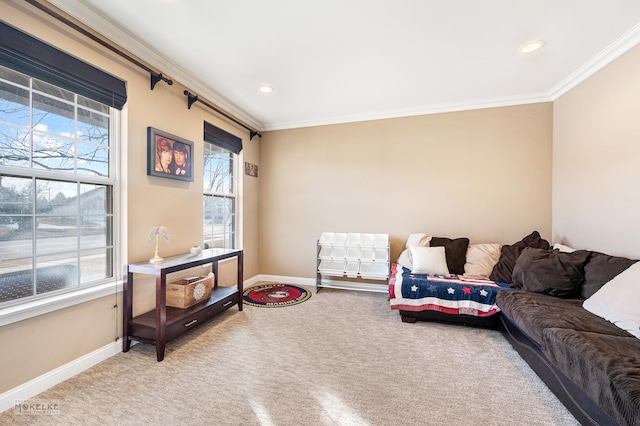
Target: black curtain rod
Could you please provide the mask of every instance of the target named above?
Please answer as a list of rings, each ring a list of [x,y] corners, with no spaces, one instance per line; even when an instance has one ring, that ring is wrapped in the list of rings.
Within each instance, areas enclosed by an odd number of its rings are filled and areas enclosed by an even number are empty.
[[[206,101],[199,98],[198,95],[194,95],[187,90],[182,93],[187,96],[187,100],[188,110],[195,102],[199,102],[230,120],[246,129],[250,131],[250,140],[252,140],[254,136],[262,137],[262,135],[257,131],[249,127],[243,123],[211,104]]]
[[[35,0],[26,0],[28,3],[58,20],[96,42],[106,48],[151,74],[151,87],[152,91],[156,83],[161,80],[166,82],[167,84],[172,85],[173,81],[156,72],[144,64],[96,36],[70,20]]]
[[[28,3],[51,16],[60,21],[113,52],[132,63],[150,73],[151,77],[151,90],[153,90],[158,81],[164,81],[169,85],[173,85],[173,81],[150,68],[146,65],[110,44],[63,16],[49,8],[41,4],[36,0],[24,0]],[[251,128],[232,116],[216,107],[190,94],[188,90],[184,90],[184,94],[189,96],[189,100],[188,109],[192,104],[198,100],[208,107],[213,110],[246,129],[250,131],[250,140],[255,136],[262,136],[259,132]]]

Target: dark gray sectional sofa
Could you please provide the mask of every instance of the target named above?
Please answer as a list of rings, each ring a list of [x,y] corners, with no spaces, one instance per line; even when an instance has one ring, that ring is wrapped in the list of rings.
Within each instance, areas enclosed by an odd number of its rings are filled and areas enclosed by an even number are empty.
[[[537,240],[533,245],[521,244],[516,253],[509,253],[510,264],[502,263],[495,272],[511,271],[511,284],[519,290],[499,292],[496,303],[501,309],[499,320],[504,335],[523,358],[583,425],[640,425],[640,339],[582,307],[583,302],[607,282],[637,261],[584,250],[568,253],[537,247],[541,241]]]

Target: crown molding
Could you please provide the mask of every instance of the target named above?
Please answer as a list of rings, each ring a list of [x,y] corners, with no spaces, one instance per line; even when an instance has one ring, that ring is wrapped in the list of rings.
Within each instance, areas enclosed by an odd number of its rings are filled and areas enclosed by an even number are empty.
[[[73,17],[118,45],[166,75],[187,87],[189,91],[206,99],[238,119],[259,130],[263,130],[263,124],[207,85],[199,80],[176,64],[169,61],[162,55],[124,29],[100,14],[93,8],[80,0],[69,1],[63,0],[46,0],[51,4]]]
[[[528,95],[521,97],[494,99],[469,103],[447,104],[437,106],[406,110],[390,111],[379,113],[363,115],[338,117],[330,119],[275,123],[265,125],[263,131],[269,131],[355,122],[404,117],[489,108],[544,102],[552,102],[609,64],[640,43],[640,22],[620,37],[610,45],[571,74],[546,93]]]
[[[640,41],[640,22],[595,56],[555,86],[549,91],[549,95],[554,101],[564,94],[594,74],[638,44]]]
[[[268,131],[283,130],[297,128],[320,126],[377,120],[425,115],[481,109],[548,102],[552,101],[551,97],[546,93],[519,97],[490,99],[476,102],[445,104],[420,108],[408,109],[382,112],[378,113],[346,116],[316,120],[312,120],[292,122],[284,122],[265,125],[263,130]]]
[[[190,91],[207,99],[234,116],[260,131],[269,131],[386,119],[488,108],[554,101],[635,46],[640,42],[640,24],[636,25],[583,65],[545,93],[532,94],[519,97],[490,99],[473,102],[447,104],[400,110],[392,110],[366,114],[298,121],[288,121],[264,124],[260,122],[207,85],[194,77],[176,64],[169,61],[160,54],[119,26],[102,16],[94,9],[81,0],[47,0],[47,1],[85,24],[154,67],[188,87]]]

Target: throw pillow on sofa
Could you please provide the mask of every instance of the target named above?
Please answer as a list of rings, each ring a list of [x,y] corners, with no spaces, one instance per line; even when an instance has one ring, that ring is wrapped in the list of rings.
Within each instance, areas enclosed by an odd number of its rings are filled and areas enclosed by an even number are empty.
[[[408,269],[413,269],[413,258],[410,249],[411,246],[428,247],[431,239],[431,237],[423,233],[416,233],[414,234],[410,234],[407,240],[405,247],[406,247],[399,256],[396,261],[396,263]]]
[[[470,242],[468,238],[459,238],[453,239],[441,237],[432,237],[430,243],[430,247],[444,247],[445,249],[447,266],[450,274],[457,274],[461,275],[465,272],[464,267],[466,260],[466,252]]]
[[[551,247],[546,239],[542,239],[538,231],[533,231],[532,233],[521,240],[511,245],[503,245],[501,249],[501,253],[499,261],[496,264],[491,272],[490,279],[498,282],[511,283],[512,279],[513,269],[518,258],[524,249],[524,248],[529,247],[547,250]]]
[[[447,265],[445,251],[445,247],[426,247],[412,246],[408,249],[412,252],[413,262],[412,274],[442,275],[447,276],[449,275],[449,271]]]
[[[587,299],[597,292],[601,287],[638,261],[622,257],[613,256],[598,252],[592,252],[590,260],[585,266],[585,282],[583,283],[581,297]]]
[[[640,311],[638,308],[640,305],[640,262],[631,266],[607,283],[588,299],[584,301],[583,306],[586,310],[607,320],[638,338],[640,338]]]
[[[555,243],[552,248],[555,250],[558,250],[562,252],[567,252],[572,253],[570,252],[574,252],[578,249],[573,248],[569,246],[558,243]]]
[[[469,244],[466,254],[466,262],[464,266],[464,272],[465,276],[480,277],[489,277],[493,269],[500,257],[501,244],[487,243],[483,244]]]
[[[580,286],[584,279],[584,266],[590,256],[590,251],[580,250],[570,253],[553,250],[546,250],[526,247],[519,256],[514,267],[512,277],[514,286],[528,292],[547,294],[551,296],[565,298],[578,296],[580,290]]]

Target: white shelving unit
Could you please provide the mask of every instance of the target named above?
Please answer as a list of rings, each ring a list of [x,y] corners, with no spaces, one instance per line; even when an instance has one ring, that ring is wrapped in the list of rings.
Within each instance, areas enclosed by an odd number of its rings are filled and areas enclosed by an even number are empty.
[[[384,292],[388,291],[386,284],[375,284],[362,282],[342,281],[331,279],[323,281],[323,277],[345,277],[353,279],[372,280],[387,280],[389,276],[389,259],[390,255],[388,234],[366,233],[347,233],[323,232],[317,242],[317,266],[316,285],[317,289],[324,288],[336,288],[365,291]]]

